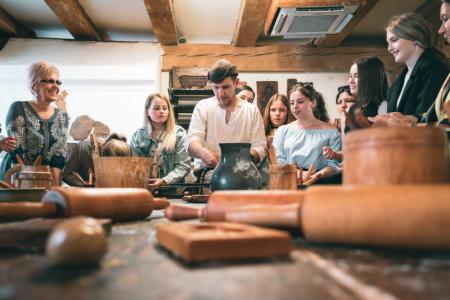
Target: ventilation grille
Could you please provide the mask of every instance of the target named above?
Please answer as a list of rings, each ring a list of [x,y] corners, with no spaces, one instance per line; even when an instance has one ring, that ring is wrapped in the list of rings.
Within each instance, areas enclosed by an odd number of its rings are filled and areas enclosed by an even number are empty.
[[[337,6],[297,7],[287,7],[279,8],[271,25],[269,33],[272,36],[282,36],[287,39],[292,38],[309,38],[325,36],[327,34],[336,34],[340,32],[353,17],[353,13],[357,10],[358,6],[347,6]]]
[[[292,21],[292,22],[287,31],[287,33],[302,33],[321,32],[325,32],[329,31],[332,26],[339,16],[340,15],[317,15],[315,16],[295,16]]]

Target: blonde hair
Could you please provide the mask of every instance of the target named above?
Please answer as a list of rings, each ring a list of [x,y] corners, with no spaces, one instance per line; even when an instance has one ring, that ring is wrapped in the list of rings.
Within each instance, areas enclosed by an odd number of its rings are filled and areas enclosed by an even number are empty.
[[[172,151],[175,149],[176,139],[176,127],[175,118],[172,105],[166,96],[158,93],[155,93],[148,96],[145,103],[144,118],[144,126],[151,128],[152,126],[152,121],[149,116],[148,111],[154,98],[158,98],[165,101],[168,107],[168,118],[164,125],[164,130],[161,136],[162,146],[166,151]]]
[[[416,13],[405,13],[400,15],[394,16],[389,19],[388,24],[385,29],[396,35],[397,37],[412,41],[414,42],[423,49],[432,48],[431,35],[431,31],[429,26],[426,20],[420,15]]]
[[[263,119],[265,131],[266,136],[270,134],[270,131],[274,128],[272,123],[270,119],[270,109],[273,104],[277,101],[281,101],[286,108],[287,110],[286,119],[284,125],[289,123],[293,121],[295,119],[290,109],[290,106],[288,98],[285,95],[281,94],[274,94],[269,100],[265,108]]]
[[[44,80],[53,73],[55,73],[59,78],[59,70],[53,65],[45,61],[39,61],[34,63],[30,66],[28,70],[29,88],[32,94],[36,96],[36,94],[35,89],[42,79],[43,80]]]

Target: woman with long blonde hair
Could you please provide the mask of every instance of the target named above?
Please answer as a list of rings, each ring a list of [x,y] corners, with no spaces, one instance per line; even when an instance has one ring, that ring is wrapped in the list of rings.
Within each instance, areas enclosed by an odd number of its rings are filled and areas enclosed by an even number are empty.
[[[184,147],[186,132],[181,126],[176,125],[172,105],[166,96],[161,94],[156,93],[149,95],[145,102],[144,119],[144,127],[139,129],[134,133],[130,142],[134,156],[150,157],[157,165],[157,171],[153,176],[158,177],[149,179],[149,188],[157,188],[163,185],[182,181],[188,173],[190,169],[190,159]]]
[[[294,117],[291,112],[289,108],[289,100],[285,95],[281,94],[274,94],[269,100],[266,106],[264,113],[263,120],[268,147],[272,144],[273,138],[276,131],[281,125],[285,125],[293,121]]]

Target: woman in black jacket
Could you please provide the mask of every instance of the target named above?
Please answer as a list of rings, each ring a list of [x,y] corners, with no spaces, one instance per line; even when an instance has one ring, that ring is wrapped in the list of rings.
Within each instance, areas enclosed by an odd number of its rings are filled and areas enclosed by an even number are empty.
[[[432,106],[441,86],[449,73],[449,66],[446,58],[443,54],[432,47],[431,42],[431,33],[427,23],[423,17],[415,13],[407,13],[391,18],[386,29],[387,34],[388,50],[394,57],[396,62],[407,65],[392,85],[388,92],[388,112],[399,112],[405,115],[414,115],[419,121],[425,112]]]

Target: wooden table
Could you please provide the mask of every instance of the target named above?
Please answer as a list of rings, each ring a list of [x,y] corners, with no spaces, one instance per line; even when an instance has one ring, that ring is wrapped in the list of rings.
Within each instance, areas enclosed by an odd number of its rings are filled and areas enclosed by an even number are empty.
[[[45,256],[37,253],[0,252],[0,299],[159,299],[309,299],[450,299],[450,252],[427,252],[382,250],[321,245],[312,245],[299,238],[295,238],[295,249],[289,258],[238,262],[211,262],[188,265],[184,264],[156,245],[154,225],[159,222],[168,222],[160,212],[153,212],[152,216],[144,221],[118,224],[114,226],[109,241],[109,252],[99,267],[71,269],[62,269],[50,266]]]

